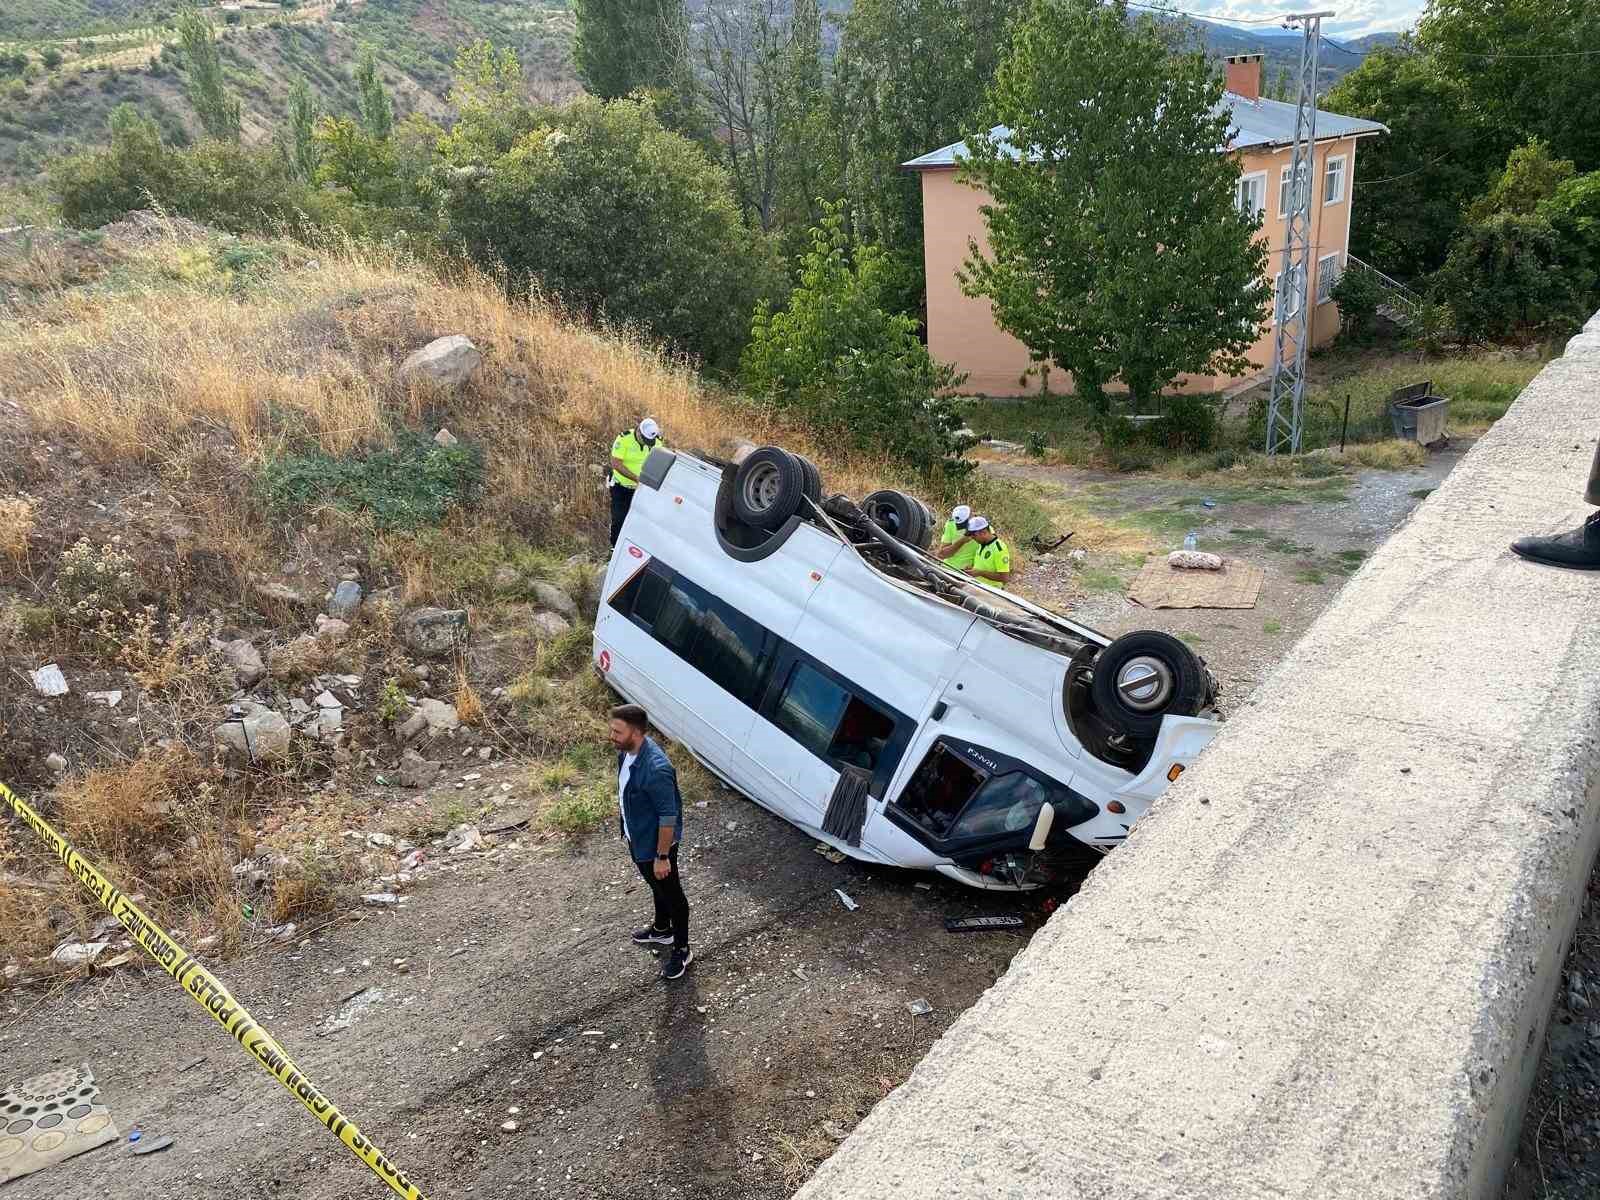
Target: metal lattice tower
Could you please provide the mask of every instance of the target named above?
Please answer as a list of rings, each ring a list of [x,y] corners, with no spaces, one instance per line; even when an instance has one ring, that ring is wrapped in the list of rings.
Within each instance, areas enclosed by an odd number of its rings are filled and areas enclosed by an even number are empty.
[[[1295,130],[1289,174],[1290,195],[1278,288],[1265,452],[1271,456],[1283,450],[1300,452],[1306,364],[1311,333],[1308,288],[1313,252],[1311,221],[1312,172],[1315,138],[1321,22],[1333,12],[1287,15],[1285,24],[1302,23],[1304,32],[1298,80]]]

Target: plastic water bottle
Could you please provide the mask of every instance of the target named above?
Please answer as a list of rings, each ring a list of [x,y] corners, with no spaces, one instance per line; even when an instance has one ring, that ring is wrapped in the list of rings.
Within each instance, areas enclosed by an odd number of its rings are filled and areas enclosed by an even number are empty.
[[[1187,551],[1193,551],[1197,549],[1197,540],[1195,531],[1191,530],[1186,534],[1184,541],[1184,549]]]

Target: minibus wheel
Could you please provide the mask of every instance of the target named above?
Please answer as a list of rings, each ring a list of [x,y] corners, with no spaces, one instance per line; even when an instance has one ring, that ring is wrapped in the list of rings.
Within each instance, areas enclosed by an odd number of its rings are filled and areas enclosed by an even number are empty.
[[[928,509],[915,497],[900,491],[886,489],[872,493],[866,497],[861,506],[866,515],[887,532],[902,542],[925,550],[931,542],[932,526],[928,519]]]
[[[822,493],[822,478],[819,469],[814,462],[806,456],[798,454],[793,454],[794,458],[800,463],[805,474],[805,496],[815,504],[820,504]]]
[[[807,474],[798,457],[781,448],[769,446],[754,450],[739,464],[731,497],[734,514],[744,524],[775,531],[800,509],[807,490]]]
[[[1197,716],[1205,707],[1210,689],[1208,672],[1199,657],[1179,639],[1158,631],[1138,631],[1114,640],[1093,659],[1091,693],[1097,713],[1118,730],[1136,738],[1153,738],[1158,732],[1164,715]]]

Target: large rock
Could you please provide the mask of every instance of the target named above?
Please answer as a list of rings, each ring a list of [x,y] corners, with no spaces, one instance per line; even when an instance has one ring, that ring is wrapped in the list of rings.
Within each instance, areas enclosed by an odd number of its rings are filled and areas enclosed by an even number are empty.
[[[577,606],[571,597],[561,589],[545,582],[535,582],[532,586],[533,597],[541,607],[564,617],[571,618],[577,616]]]
[[[569,631],[573,627],[568,620],[556,613],[540,611],[534,614],[530,619],[530,623],[538,637],[545,640],[553,639]]]
[[[334,646],[342,645],[348,636],[350,627],[347,621],[318,614],[316,621],[316,637],[325,641]]]
[[[328,605],[328,614],[335,618],[349,620],[361,605],[363,595],[362,585],[358,582],[347,580],[339,583],[335,589]]]
[[[427,607],[414,610],[406,614],[400,622],[399,631],[403,641],[413,652],[424,657],[442,657],[450,654],[467,638],[468,616],[464,610],[449,610]]]
[[[402,382],[426,382],[439,387],[454,388],[464,383],[481,363],[482,355],[465,335],[452,335],[434,341],[410,355],[401,366],[399,376]]]
[[[412,788],[426,788],[437,780],[443,769],[440,763],[427,760],[415,751],[407,749],[403,754],[400,766],[400,782],[403,787]]]
[[[225,659],[232,670],[241,688],[248,689],[261,681],[267,674],[267,668],[258,650],[249,640],[241,638],[223,644],[222,651]]]
[[[288,754],[291,737],[291,725],[282,715],[265,706],[253,704],[242,706],[240,713],[215,728],[215,737],[226,749],[231,761],[246,764],[266,763],[280,760]]]
[[[442,732],[452,731],[460,727],[461,722],[460,717],[454,705],[432,698],[424,698],[419,702],[417,711],[424,719],[429,729]]]

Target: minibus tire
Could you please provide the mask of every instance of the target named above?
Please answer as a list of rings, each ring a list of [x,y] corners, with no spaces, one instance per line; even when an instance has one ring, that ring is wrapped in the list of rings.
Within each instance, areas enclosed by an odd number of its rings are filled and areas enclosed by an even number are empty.
[[[815,504],[820,504],[822,496],[822,478],[819,469],[814,462],[804,455],[794,454],[804,470],[806,478],[805,495]]]
[[[876,522],[898,540],[906,544],[925,549],[929,543],[932,530],[927,517],[927,511],[916,497],[896,490],[884,489],[872,493],[863,500],[861,508]]]
[[[1164,717],[1169,714],[1193,716],[1204,710],[1208,689],[1208,673],[1198,656],[1180,640],[1162,632],[1149,630],[1130,633],[1111,642],[1094,658],[1091,694],[1097,713],[1114,728],[1132,737],[1146,739],[1156,737]],[[1126,681],[1120,677],[1131,667],[1151,681],[1144,698],[1127,699],[1119,683],[1138,683],[1139,673]]]
[[[761,529],[776,530],[801,509],[806,492],[806,473],[798,457],[779,447],[767,446],[751,452],[738,466],[730,499],[734,515],[743,523]],[[772,493],[764,506],[756,506],[755,486],[770,488]]]

